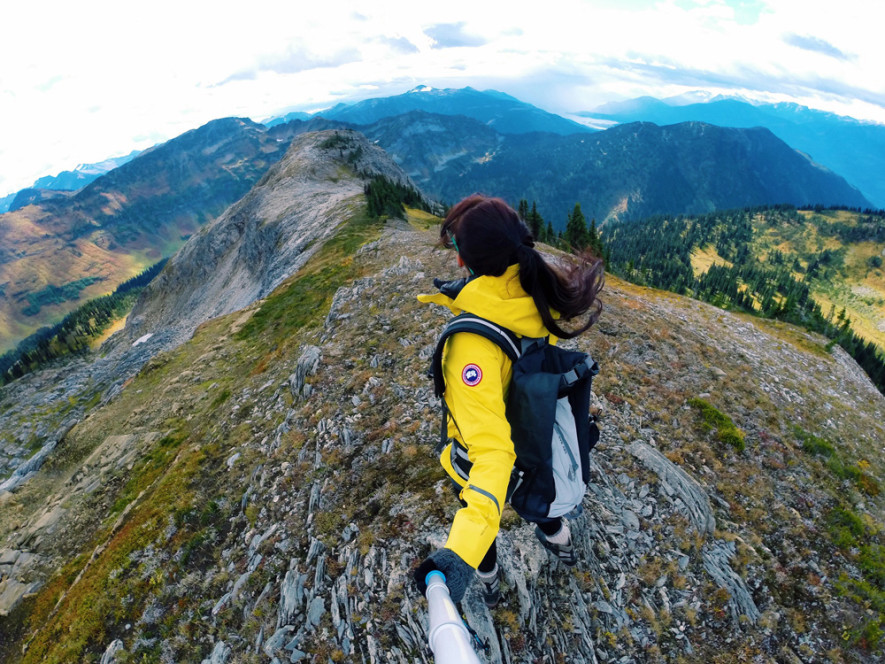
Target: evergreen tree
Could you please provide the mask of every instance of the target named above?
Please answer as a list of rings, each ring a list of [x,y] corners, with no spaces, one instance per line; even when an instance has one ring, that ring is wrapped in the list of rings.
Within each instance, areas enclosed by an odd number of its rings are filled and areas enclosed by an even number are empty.
[[[576,250],[586,248],[589,243],[589,233],[587,227],[585,218],[581,210],[579,203],[576,203],[572,213],[569,214],[563,239],[568,246]]]
[[[548,241],[548,236],[544,222],[544,221],[540,214],[538,213],[535,201],[533,201],[531,211],[528,216],[527,222],[534,238],[539,241],[546,242]]]
[[[597,228],[595,218],[592,218],[588,233],[588,248],[596,255],[601,257],[604,253],[603,244]]]

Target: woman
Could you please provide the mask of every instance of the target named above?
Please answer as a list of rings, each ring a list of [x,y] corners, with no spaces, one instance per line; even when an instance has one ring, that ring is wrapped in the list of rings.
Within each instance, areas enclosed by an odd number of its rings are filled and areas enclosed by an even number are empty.
[[[483,584],[483,596],[488,606],[495,606],[499,598],[497,554],[495,542],[515,456],[504,408],[512,370],[511,362],[497,344],[473,333],[458,333],[447,340],[442,362],[446,386],[444,398],[449,411],[448,429],[455,439],[442,453],[440,461],[457,486],[462,507],[454,517],[445,547],[432,553],[415,571],[415,580],[422,594],[426,589],[423,581],[429,571],[437,569],[444,573],[453,601],[460,601],[475,570]],[[463,200],[450,211],[440,229],[441,244],[456,251],[458,264],[471,274],[467,279],[442,285],[440,294],[419,296],[419,300],[445,305],[456,315],[464,311],[480,316],[525,337],[572,338],[584,332],[598,319],[602,306],[597,297],[603,285],[602,262],[585,257],[555,265],[547,262],[535,248],[531,232],[515,211],[500,199],[474,195]],[[542,544],[568,565],[576,564],[568,523],[560,518],[539,524],[535,532]],[[451,445],[469,459],[469,474],[466,482],[453,466]],[[559,322],[587,315],[574,329],[566,330]]]

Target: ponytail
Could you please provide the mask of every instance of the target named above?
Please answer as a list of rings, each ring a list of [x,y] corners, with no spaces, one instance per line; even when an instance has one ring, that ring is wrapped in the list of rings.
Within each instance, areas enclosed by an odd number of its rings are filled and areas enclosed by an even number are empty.
[[[603,307],[597,296],[604,286],[603,262],[587,253],[572,255],[554,263],[546,260],[534,247],[534,240],[529,229],[513,209],[500,199],[474,195],[459,202],[448,214],[440,229],[440,239],[444,246],[456,249],[472,274],[496,276],[502,275],[509,265],[519,263],[519,279],[524,290],[532,297],[546,329],[559,338],[573,338],[589,329],[598,319]],[[570,321],[589,312],[587,318],[575,329],[567,330],[560,325],[560,320]],[[560,316],[558,321],[553,312]]]
[[[587,254],[573,255],[567,259],[564,265],[555,267],[549,263],[534,248],[524,245],[518,250],[519,276],[522,287],[533,299],[546,329],[557,337],[569,339],[578,336],[590,328],[599,319],[603,305],[597,296],[604,286],[604,273],[602,261]],[[566,330],[552,314],[551,309],[559,314],[563,320],[570,321],[589,312],[587,318],[576,329]]]

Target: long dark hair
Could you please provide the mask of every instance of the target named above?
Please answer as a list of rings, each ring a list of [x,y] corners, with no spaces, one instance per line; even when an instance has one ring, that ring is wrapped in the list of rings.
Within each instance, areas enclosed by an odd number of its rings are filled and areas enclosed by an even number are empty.
[[[597,320],[602,310],[598,295],[604,285],[604,273],[602,261],[587,254],[573,254],[559,265],[546,261],[534,247],[534,239],[529,229],[514,210],[501,199],[475,194],[462,200],[449,211],[441,227],[440,236],[442,244],[449,248],[455,248],[473,275],[501,276],[510,265],[519,263],[519,277],[522,287],[533,299],[547,330],[559,338],[573,338],[590,328]],[[551,309],[568,322],[587,313],[587,318],[575,329],[567,330],[560,326]]]

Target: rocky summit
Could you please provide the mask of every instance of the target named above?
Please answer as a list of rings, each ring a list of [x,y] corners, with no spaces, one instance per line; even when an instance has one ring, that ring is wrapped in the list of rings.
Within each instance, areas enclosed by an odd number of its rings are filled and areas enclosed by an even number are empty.
[[[0,492],[0,659],[11,662],[429,662],[426,604],[410,582],[413,566],[444,541],[457,502],[433,453],[440,410],[427,374],[429,360],[448,312],[416,302],[435,277],[457,276],[453,255],[438,248],[436,219],[415,209],[387,220],[369,216],[362,192],[370,157],[393,167],[354,134],[304,134],[254,190],[186,245],[141,299],[126,328],[100,354],[25,377],[0,390],[2,448],[11,459]],[[505,509],[501,530],[502,603],[490,612],[474,583],[462,603],[466,620],[486,647],[481,656],[486,662],[873,662],[882,656],[882,548],[885,399],[852,360],[821,336],[610,278],[603,292],[605,309],[597,326],[570,345],[589,351],[603,368],[594,385],[594,405],[601,409],[602,432],[582,513],[573,523],[579,563],[568,569],[541,548],[530,526]]]

